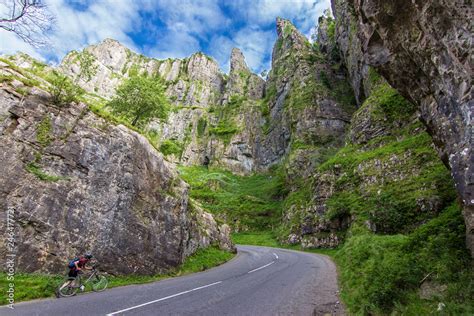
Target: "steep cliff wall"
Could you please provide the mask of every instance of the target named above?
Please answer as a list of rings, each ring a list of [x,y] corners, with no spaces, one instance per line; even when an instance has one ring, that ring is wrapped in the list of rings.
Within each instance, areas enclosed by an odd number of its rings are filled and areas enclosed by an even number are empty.
[[[305,144],[314,148],[340,141],[354,109],[350,101],[343,100],[346,93],[345,78],[315,53],[307,39],[287,20],[277,19],[278,39],[273,50],[272,69],[267,82],[250,71],[240,50],[234,48],[231,54],[229,75],[222,74],[214,60],[198,52],[184,60],[157,60],[138,55],[113,40],[107,40],[95,46],[88,47],[82,52],[71,52],[62,62],[61,69],[86,90],[109,99],[118,84],[134,73],[158,73],[166,82],[168,96],[174,108],[167,123],[153,122],[148,128],[155,130],[161,143],[166,142],[181,149],[169,155],[167,159],[187,165],[198,165],[207,164],[224,167],[237,173],[244,174],[265,169],[280,162],[291,150],[290,144]],[[81,63],[88,55],[98,75],[87,78],[83,76]],[[334,94],[331,85],[338,91]],[[299,154],[300,159],[305,154]]]
[[[296,189],[287,199],[284,220],[283,239],[290,243],[301,243],[305,247],[333,247],[341,243],[348,229],[358,225],[376,233],[388,233],[409,232],[428,219],[434,217],[453,201],[454,193],[448,172],[437,157],[430,138],[417,119],[416,107],[406,100],[372,69],[362,62],[354,62],[363,55],[357,52],[358,46],[347,42],[347,36],[337,32],[346,32],[347,24],[338,25],[331,17],[320,17],[319,22],[318,48],[329,64],[337,64],[339,52],[345,67],[349,68],[348,77],[356,96],[362,104],[350,119],[350,127],[344,135],[346,144],[339,143],[340,150],[333,156],[334,150],[325,153],[317,152],[320,164],[314,165],[310,177],[305,178]],[[356,95],[362,85],[366,88],[364,92]]]
[[[472,98],[472,34],[470,27],[473,16],[472,5],[463,1],[446,2],[430,1],[416,1],[402,4],[395,1],[374,0],[370,1],[333,1],[336,15],[346,27],[349,21],[352,37],[359,36],[351,55],[358,55],[359,64],[372,65],[395,88],[418,107],[421,119],[431,135],[442,160],[450,169],[455,182],[457,191],[464,206],[468,245],[474,255],[474,187],[473,180],[474,168],[472,119],[474,110]],[[343,43],[344,34],[339,37]]]
[[[231,57],[231,69],[228,76],[221,72],[215,60],[201,53],[197,53],[185,59],[156,60],[136,54],[116,41],[108,39],[97,45],[88,47],[82,52],[72,52],[66,56],[61,65],[61,70],[73,78],[87,91],[105,98],[111,98],[117,86],[130,76],[138,73],[159,74],[164,80],[167,87],[166,92],[172,105],[172,112],[167,123],[152,122],[148,128],[158,134],[159,144],[165,142],[181,150],[169,154],[167,159],[187,165],[215,164],[224,166],[238,173],[248,173],[258,169],[254,144],[255,133],[259,132],[258,108],[255,101],[263,97],[264,81],[248,69],[242,54],[238,49],[233,49]],[[92,66],[98,74],[89,78],[83,78],[81,61],[87,55],[92,61]]]
[[[64,262],[82,252],[92,252],[101,262],[107,271],[118,273],[152,274],[166,271],[178,265],[198,248],[218,242],[223,248],[232,249],[227,225],[218,226],[210,214],[204,212],[197,206],[190,205],[188,198],[188,185],[179,178],[174,166],[163,158],[143,136],[120,125],[115,125],[94,115],[84,103],[74,103],[64,107],[58,107],[51,104],[51,95],[38,87],[47,87],[49,83],[25,69],[10,66],[10,61],[0,62],[2,78],[0,93],[0,150],[2,158],[0,184],[0,204],[2,208],[0,230],[4,231],[7,225],[6,214],[9,209],[16,223],[17,269],[23,271],[64,272]],[[0,244],[0,254],[6,255],[8,243],[3,238]]]

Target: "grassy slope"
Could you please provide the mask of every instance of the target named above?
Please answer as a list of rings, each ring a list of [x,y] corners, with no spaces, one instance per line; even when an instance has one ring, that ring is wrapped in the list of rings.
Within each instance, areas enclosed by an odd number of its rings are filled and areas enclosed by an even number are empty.
[[[169,273],[151,276],[109,276],[108,288],[133,284],[139,284],[162,280],[166,278],[188,274],[202,271],[224,263],[234,257],[233,253],[227,252],[214,247],[199,250],[193,255],[187,258],[185,262],[179,267]],[[57,286],[64,281],[64,276],[58,275],[36,274],[32,273],[28,274],[24,273],[19,273],[15,275],[15,302],[47,297],[53,297]],[[0,273],[0,292],[5,294],[8,287],[8,282],[5,273]],[[0,298],[0,305],[7,304],[6,297],[2,295]],[[87,291],[92,290],[87,287]]]
[[[230,172],[218,169],[193,166],[191,167],[180,167],[180,174],[184,180],[188,182],[191,186],[190,196],[202,203],[203,207],[215,215],[217,219],[223,220],[229,224],[234,228],[241,230],[266,230],[278,224],[281,216],[282,203],[281,198],[283,187],[283,182],[282,178],[274,174],[257,174],[244,177],[235,175]]]
[[[471,261],[470,256],[466,250],[464,240],[465,232],[464,221],[459,207],[455,203],[443,211],[439,216],[420,226],[410,234],[378,235],[365,231],[359,227],[359,231],[349,238],[334,258],[340,270],[341,296],[352,314],[371,314],[382,315],[392,313],[414,315],[435,313],[440,302],[446,305],[444,313],[451,315],[474,314],[473,298],[474,294],[473,274],[470,267]],[[423,279],[429,275],[426,282],[446,286],[445,290],[441,291],[430,299],[421,299],[418,293]]]

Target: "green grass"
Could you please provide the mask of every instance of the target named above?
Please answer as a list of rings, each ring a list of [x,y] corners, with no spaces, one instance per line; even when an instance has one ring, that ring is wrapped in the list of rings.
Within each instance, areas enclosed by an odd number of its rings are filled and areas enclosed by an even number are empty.
[[[320,172],[331,172],[335,169],[340,170],[341,174],[336,181],[335,191],[327,202],[328,211],[324,216],[330,220],[353,216],[360,222],[368,220],[377,225],[377,231],[381,233],[391,233],[410,232],[424,222],[436,216],[438,211],[450,204],[456,197],[453,182],[447,169],[439,160],[436,152],[431,146],[431,138],[425,131],[415,135],[406,135],[401,139],[386,137],[383,145],[372,149],[354,145],[349,145],[343,148],[333,157],[324,163],[318,168]],[[420,210],[420,201],[436,201],[438,206],[429,212]],[[383,172],[375,168],[370,170],[371,166],[380,163],[392,164],[394,156],[398,162],[397,167],[386,168]],[[371,183],[366,183],[365,179],[371,176],[378,180]],[[400,174],[395,182],[390,173]],[[368,166],[362,172],[358,167],[362,165]]]
[[[281,246],[278,242],[274,235],[271,231],[253,231],[251,232],[236,232],[232,233],[231,238],[232,236],[232,240],[235,244],[250,245],[254,245],[272,247],[279,247]]]
[[[54,139],[53,135],[52,134],[52,123],[51,118],[47,114],[38,125],[36,133],[36,139],[41,146],[42,147],[47,147]]]
[[[39,179],[43,181],[52,182],[56,182],[60,180],[65,180],[69,179],[65,177],[52,175],[48,174],[42,170],[40,166],[33,162],[30,163],[26,165],[26,170],[30,173],[34,175]]]
[[[210,247],[205,249],[200,249],[194,254],[186,259],[184,263],[179,267],[165,274],[150,276],[128,275],[130,276],[108,276],[109,282],[108,288],[120,286],[153,282],[172,277],[179,276],[202,271],[224,263],[234,257],[233,253],[221,250],[215,247]],[[17,273],[14,278],[15,290],[15,302],[17,302],[39,298],[54,297],[56,288],[64,280],[64,276],[30,273]],[[2,294],[7,292],[8,284],[13,281],[7,281],[7,275],[4,273],[0,273],[0,291],[2,295],[0,298],[0,305],[7,304],[6,297]],[[91,291],[89,285],[85,291]]]
[[[201,203],[205,209],[216,215],[216,218],[226,222],[236,229],[243,230],[261,230],[268,229],[277,224],[281,215],[282,205],[281,197],[284,190],[284,182],[281,176],[275,173],[257,174],[249,176],[238,176],[222,169],[212,168],[208,169],[204,167],[196,166],[190,167],[180,167],[180,173],[183,179],[189,183],[191,187],[190,196]]]
[[[366,232],[360,232],[347,240],[343,247],[339,250],[335,257],[340,270],[341,295],[351,314],[362,315],[372,314],[381,315],[393,313],[415,315],[421,311],[435,312],[439,302],[443,302],[446,306],[445,315],[462,315],[473,314],[474,310],[474,276],[471,266],[471,258],[465,247],[465,230],[464,221],[459,207],[454,204],[449,207],[438,217],[421,226],[412,233],[407,235],[377,235]],[[447,291],[429,300],[422,300],[417,293],[421,280],[430,273],[430,282],[446,285]]]

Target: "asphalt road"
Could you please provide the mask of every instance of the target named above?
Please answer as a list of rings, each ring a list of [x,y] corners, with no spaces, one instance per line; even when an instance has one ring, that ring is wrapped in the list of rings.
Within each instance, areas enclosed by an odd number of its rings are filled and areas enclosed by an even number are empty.
[[[282,249],[252,246],[238,246],[238,255],[226,264],[203,272],[142,285],[134,285],[114,288],[98,293],[87,293],[68,298],[38,300],[16,304],[13,310],[4,307],[0,307],[0,315],[147,315],[302,315],[342,315],[343,311],[337,295],[336,267],[327,257],[313,254]]]

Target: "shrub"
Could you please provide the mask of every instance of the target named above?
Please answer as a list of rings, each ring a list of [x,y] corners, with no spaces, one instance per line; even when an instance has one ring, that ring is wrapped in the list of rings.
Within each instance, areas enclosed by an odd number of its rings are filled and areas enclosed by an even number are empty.
[[[167,139],[169,140],[164,140],[160,146],[159,150],[166,156],[171,155],[173,154],[179,158],[181,156],[183,149],[184,149],[182,144],[175,140]]]
[[[403,314],[414,315],[420,310],[435,311],[437,303],[432,301],[422,300],[417,293],[422,280],[429,276],[429,281],[446,285],[448,289],[443,293],[439,293],[440,299],[446,306],[446,315],[463,315],[472,314],[474,307],[472,303],[474,292],[473,275],[470,255],[465,247],[465,225],[459,206],[455,203],[443,210],[440,216],[422,225],[409,235],[401,235],[381,236],[359,231],[355,236],[350,237],[335,257],[341,272],[342,296],[348,307],[351,314],[389,314],[397,311]]]
[[[69,104],[72,102],[77,102],[79,97],[80,97],[84,94],[84,90],[77,86],[66,76],[57,72],[58,71],[53,71],[48,77],[47,79],[51,85],[50,84],[49,91],[52,96],[52,101],[55,105],[60,106],[64,106]]]
[[[36,138],[41,147],[45,147],[49,145],[53,139],[52,132],[52,124],[51,120],[49,116],[45,116],[42,120],[38,125],[36,134]]]
[[[203,117],[200,117],[198,121],[197,130],[198,136],[201,137],[204,135],[206,127],[207,127],[207,119]]]
[[[239,131],[239,129],[232,120],[225,120],[224,121],[220,121],[216,126],[209,128],[209,133],[221,139],[226,143],[229,143],[233,135]]]

